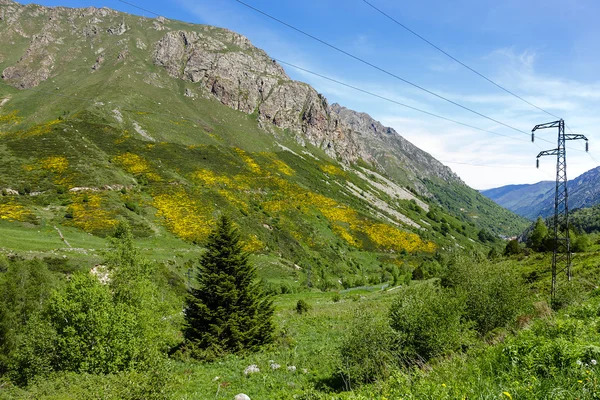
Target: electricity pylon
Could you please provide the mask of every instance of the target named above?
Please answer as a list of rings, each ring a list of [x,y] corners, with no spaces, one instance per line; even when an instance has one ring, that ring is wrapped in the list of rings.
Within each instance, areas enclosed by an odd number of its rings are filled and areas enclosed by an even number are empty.
[[[556,300],[557,280],[558,274],[565,273],[568,280],[571,281],[571,256],[569,226],[568,191],[567,188],[567,172],[566,151],[565,142],[568,140],[586,140],[586,151],[588,151],[588,140],[584,135],[578,134],[565,134],[565,125],[564,120],[561,120],[543,124],[536,125],[532,130],[532,143],[535,137],[534,132],[539,129],[558,128],[558,146],[556,149],[541,151],[537,156],[536,163],[536,167],[539,168],[539,157],[557,155],[556,184],[554,214],[554,235],[552,269],[551,298],[551,302],[554,306]]]

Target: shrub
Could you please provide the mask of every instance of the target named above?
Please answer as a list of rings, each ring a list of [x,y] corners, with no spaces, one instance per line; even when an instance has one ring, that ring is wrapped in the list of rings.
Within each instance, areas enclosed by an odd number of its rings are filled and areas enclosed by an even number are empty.
[[[584,252],[588,251],[589,248],[591,243],[589,236],[584,233],[581,234],[576,236],[574,242],[573,240],[572,249],[575,252]]]
[[[300,314],[302,314],[308,312],[311,308],[309,304],[305,301],[303,299],[299,299],[297,303],[295,308],[297,313]]]
[[[116,237],[110,240],[111,247],[107,261],[110,273],[108,282],[103,285],[96,276],[89,273],[75,273],[62,291],[55,291],[41,310],[27,324],[23,330],[23,334],[11,356],[11,375],[16,382],[24,384],[39,375],[44,375],[50,372],[68,371],[106,374],[126,370],[142,370],[154,367],[166,359],[166,350],[176,342],[173,319],[165,316],[176,314],[176,310],[158,300],[153,267],[142,260],[133,246],[131,232],[127,225],[121,224],[117,230]]]
[[[338,302],[341,300],[341,296],[339,292],[334,292],[332,296],[332,301],[337,303]]]
[[[391,373],[399,364],[396,335],[385,320],[375,318],[372,313],[364,308],[359,308],[355,313],[347,334],[343,340],[339,349],[340,359],[340,371],[346,384],[346,389],[351,389],[353,384],[368,383],[389,377]]]
[[[527,290],[522,277],[516,269],[508,262],[498,263],[491,263],[485,260],[476,261],[461,257],[456,257],[450,264],[442,281],[443,286],[453,288],[457,295],[466,298],[465,318],[474,322],[476,329],[482,336],[498,327],[502,327],[515,320],[517,315],[525,308],[527,299]]]
[[[515,239],[513,239],[508,242],[505,248],[504,253],[505,256],[517,255],[521,254],[522,251],[519,242]]]
[[[448,354],[459,350],[472,342],[473,334],[470,324],[464,323],[463,316],[466,305],[463,297],[458,297],[451,291],[428,284],[407,286],[399,292],[398,297],[390,309],[390,326],[397,332],[402,355],[405,363],[412,364],[427,361],[433,357]]]

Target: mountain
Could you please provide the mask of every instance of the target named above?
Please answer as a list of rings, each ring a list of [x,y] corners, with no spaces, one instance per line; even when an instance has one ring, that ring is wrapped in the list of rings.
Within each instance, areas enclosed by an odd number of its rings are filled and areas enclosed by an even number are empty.
[[[543,181],[530,185],[510,185],[488,190],[481,191],[481,193],[494,201],[498,204],[526,218],[533,220],[539,216],[546,217],[552,216],[554,211],[555,181]],[[597,167],[568,182],[569,209],[573,209],[590,207],[600,203],[600,167]]]
[[[550,196],[554,196],[555,182],[549,181],[542,181],[535,184],[509,185],[497,188],[481,191],[482,194],[496,202],[498,204],[524,217],[532,219],[536,218],[539,214],[540,208],[540,204]]]
[[[202,243],[217,213],[228,212],[240,227],[250,250],[263,255],[290,274],[308,264],[321,268],[323,279],[361,270],[359,266],[379,267],[383,262],[402,265],[404,256],[431,255],[440,248],[481,246],[475,243],[480,230],[507,235],[519,232],[527,223],[467,186],[450,169],[368,115],[332,104],[308,84],[291,80],[282,67],[243,36],[225,29],[158,18],[149,19],[102,8],[78,9],[19,4],[8,0],[0,0],[0,138],[0,222],[29,228],[68,227],[99,236],[108,234],[120,218],[130,221],[138,237],[175,237],[187,242]]]

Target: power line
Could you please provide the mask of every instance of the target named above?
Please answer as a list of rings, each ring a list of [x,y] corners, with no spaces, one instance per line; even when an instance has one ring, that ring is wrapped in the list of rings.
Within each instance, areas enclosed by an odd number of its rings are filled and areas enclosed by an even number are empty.
[[[350,53],[317,37],[312,35],[281,20],[240,0],[235,0],[236,2],[279,23],[304,35],[322,44],[358,61],[394,78],[447,102],[498,124],[518,132],[529,136],[529,133],[502,122],[445,97],[421,86],[405,79],[374,64]]]
[[[523,170],[524,167],[514,166],[495,165],[485,164],[480,164],[463,162],[444,160],[438,159],[439,162],[451,164],[465,165],[479,167],[495,168],[504,169],[518,169]]]
[[[341,53],[390,76],[416,88],[443,100],[468,111],[498,124],[506,127],[515,131],[529,136],[531,134],[495,119],[454,101],[416,84],[405,79],[374,64],[350,53],[317,37],[306,32],[255,7],[248,4],[240,0],[234,0],[238,3],[281,24],[306,36],[316,41]],[[541,137],[537,140],[545,141],[549,143],[554,143]],[[573,149],[571,150],[580,151],[577,149]]]
[[[149,13],[158,17],[162,16],[158,14],[144,8],[138,6],[129,2],[122,0],[117,0],[120,1],[122,3],[127,4],[133,7]]]
[[[417,88],[458,106],[478,115],[523,134],[530,135],[528,133],[513,127],[495,119],[487,116],[435,93],[417,85],[362,59],[324,41],[266,13],[240,0],[235,0],[239,3],[282,24],[342,53],[368,65]],[[520,140],[514,137],[502,134],[467,124],[407,105],[353,86],[305,69],[278,59],[274,59],[281,63],[314,75],[362,92],[402,106],[417,111],[451,122],[477,130],[494,134],[500,136]],[[158,16],[160,15],[129,2],[122,0],[118,0],[123,3]],[[542,138],[538,139],[544,141],[551,142]]]
[[[340,81],[295,65],[279,59],[273,59],[282,64],[287,65],[322,78],[384,100],[416,111],[473,129],[516,140],[522,140],[522,139],[481,128],[417,108],[377,94],[345,83]],[[339,51],[395,77],[396,76],[342,50],[304,32],[259,10],[241,1],[237,0],[236,1],[281,23]],[[484,117],[493,121],[522,133],[524,132],[504,124],[494,119],[478,113],[450,100],[431,92],[432,94]],[[94,99],[84,98],[36,89],[29,89],[37,92],[88,101],[97,101]],[[178,118],[194,122],[205,122],[198,119],[180,117],[168,114],[144,111],[152,114]],[[118,0],[123,3],[152,14],[160,17],[161,15],[138,6],[132,3],[122,0]],[[407,81],[406,82],[428,92],[428,90],[419,87]],[[4,85],[12,87],[12,86],[0,81]],[[544,141],[551,142],[542,138],[538,139]],[[213,125],[221,125],[217,123]],[[402,78],[397,78],[404,81]]]
[[[598,161],[590,152],[586,150],[586,152],[591,159],[596,163],[596,165],[600,166],[600,162],[598,162]],[[565,125],[570,132],[571,134],[575,134],[574,133],[569,126],[565,123]]]
[[[481,128],[446,117],[408,105],[381,95],[368,91],[321,74],[276,58],[272,58],[281,64],[286,65],[324,79],[335,83],[372,96],[407,108],[413,110],[447,121],[480,131],[516,140],[522,140],[527,141],[527,140],[499,133],[489,130]]]
[[[494,85],[500,89],[524,102],[533,107],[549,115],[559,119],[561,118],[542,108],[534,104],[506,88],[459,60],[436,45],[405,25],[400,22],[371,3],[366,0],[362,1],[386,17],[412,34],[447,56],[456,62],[477,75]]]

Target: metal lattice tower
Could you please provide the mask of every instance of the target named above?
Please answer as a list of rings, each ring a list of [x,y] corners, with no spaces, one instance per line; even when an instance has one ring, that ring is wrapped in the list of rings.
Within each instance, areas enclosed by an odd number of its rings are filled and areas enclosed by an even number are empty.
[[[539,129],[558,128],[558,145],[556,149],[541,151],[537,156],[536,165],[539,169],[539,157],[557,155],[556,184],[553,227],[554,233],[552,268],[551,299],[552,304],[555,304],[557,286],[557,279],[565,274],[569,282],[571,279],[571,253],[569,227],[569,218],[567,180],[567,173],[566,150],[565,144],[567,140],[586,140],[586,151],[588,151],[588,140],[584,135],[578,134],[565,134],[565,125],[564,120],[561,120],[543,124],[536,125],[532,130],[532,143],[535,139],[534,132]]]

